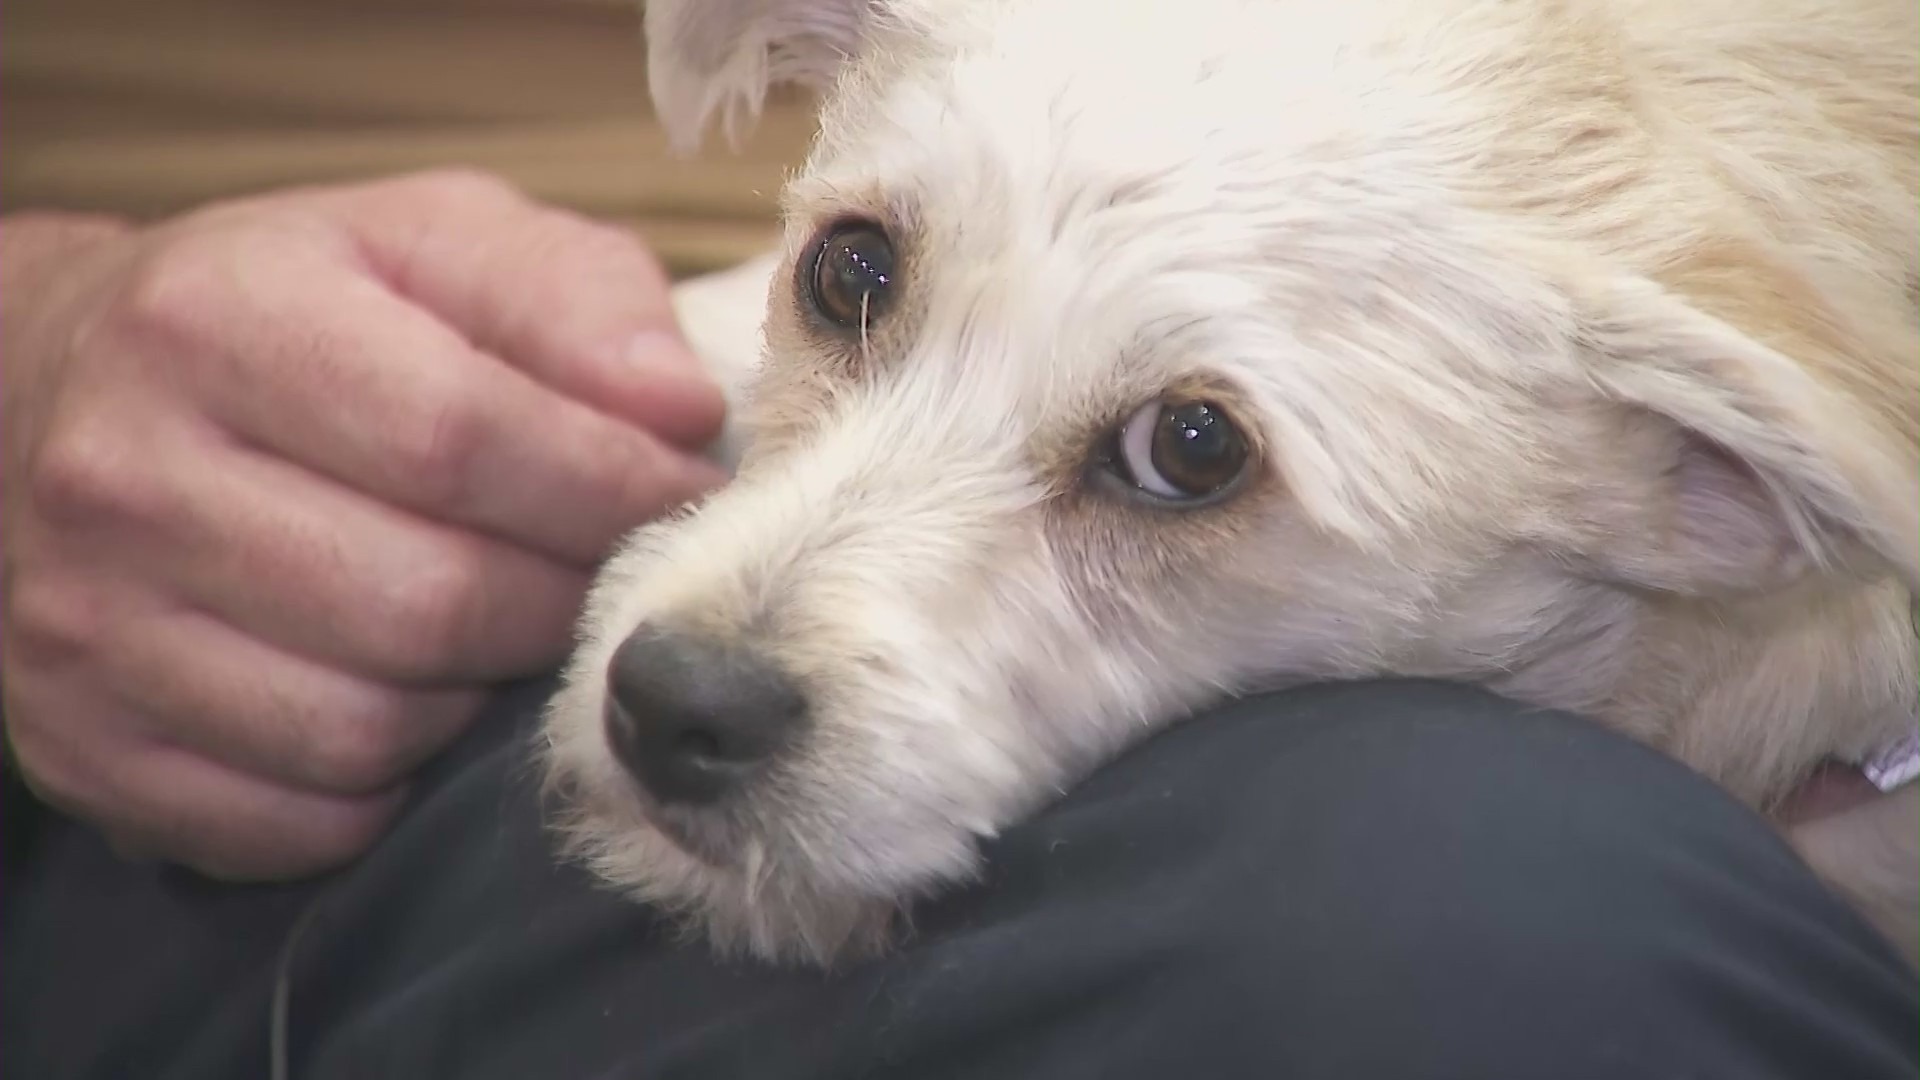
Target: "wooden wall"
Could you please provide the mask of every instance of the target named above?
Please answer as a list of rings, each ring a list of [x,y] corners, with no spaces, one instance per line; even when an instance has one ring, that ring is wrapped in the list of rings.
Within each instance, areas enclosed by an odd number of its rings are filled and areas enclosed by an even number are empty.
[[[105,210],[145,217],[164,215],[221,196],[290,184],[378,176],[440,164],[472,164],[502,173],[536,195],[640,230],[679,274],[725,266],[772,243],[774,195],[812,136],[810,103],[784,99],[737,154],[715,136],[696,159],[670,158],[648,102],[636,0],[7,0],[0,12],[0,211],[40,207]]]

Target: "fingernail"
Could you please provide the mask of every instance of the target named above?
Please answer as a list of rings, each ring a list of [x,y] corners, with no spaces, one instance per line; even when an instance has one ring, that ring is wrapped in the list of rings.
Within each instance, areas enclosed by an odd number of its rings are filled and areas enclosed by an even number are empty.
[[[726,485],[732,478],[732,474],[728,469],[702,458],[695,458],[692,469],[693,479],[701,496]]]

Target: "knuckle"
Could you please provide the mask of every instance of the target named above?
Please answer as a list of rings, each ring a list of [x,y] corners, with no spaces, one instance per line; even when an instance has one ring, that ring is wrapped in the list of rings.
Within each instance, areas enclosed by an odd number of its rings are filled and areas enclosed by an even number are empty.
[[[7,687],[7,741],[21,780],[37,799],[80,821],[105,828],[138,816],[122,778],[131,761],[126,743],[110,731],[114,720],[73,694],[71,684],[41,676]]]
[[[136,467],[121,428],[98,418],[54,424],[28,465],[26,483],[30,504],[44,518],[58,524],[79,525],[144,517],[152,508],[154,493]]]
[[[304,862],[314,869],[325,869],[348,863],[372,847],[385,830],[395,811],[390,804],[368,800],[355,800],[330,809],[307,823],[306,834],[298,847]]]
[[[579,243],[583,250],[611,262],[622,262],[640,264],[650,271],[659,271],[661,265],[653,253],[642,243],[637,235],[627,229],[601,222],[586,219],[566,213],[565,218],[579,228]]]
[[[10,751],[16,760],[20,778],[34,795],[42,801],[75,816],[89,817],[91,786],[83,779],[73,755],[61,753],[40,717],[33,711],[9,710],[18,714],[9,717],[7,736]]]
[[[527,248],[526,258],[531,265],[570,265],[584,267],[605,275],[608,280],[625,283],[623,295],[644,296],[644,291],[632,291],[634,282],[665,284],[667,276],[663,265],[637,234],[626,228],[585,218],[566,210],[546,207],[523,231],[518,241]]]
[[[97,597],[82,589],[38,575],[22,575],[13,585],[6,600],[6,630],[12,647],[41,658],[57,657],[70,658],[86,654],[94,648],[104,628],[103,611]]]
[[[391,803],[369,798],[327,799],[292,821],[277,813],[256,816],[243,822],[188,822],[166,847],[177,849],[177,859],[212,879],[236,882],[278,881],[305,876],[347,864],[373,846],[396,810]]]
[[[479,587],[479,573],[467,561],[451,553],[443,558],[426,560],[386,588],[385,599],[376,616],[376,634],[389,660],[411,671],[424,672],[440,670],[458,656],[466,637],[467,625]]]
[[[404,474],[399,478],[405,487],[419,492],[430,508],[442,510],[462,505],[468,497],[472,465],[485,439],[484,426],[475,408],[459,395],[448,395],[421,411],[425,414],[415,422],[396,425],[392,461]]]
[[[230,314],[234,298],[240,294],[222,241],[206,237],[179,238],[156,249],[133,267],[111,313],[112,324],[139,337],[151,337],[174,342],[198,342],[217,330],[222,318]]]
[[[492,173],[473,167],[450,166],[425,170],[407,175],[396,182],[395,189],[406,196],[432,200],[436,202],[450,202],[486,205],[497,205],[520,202],[521,194],[511,183]]]
[[[329,718],[313,730],[305,755],[305,766],[312,780],[326,790],[347,793],[371,793],[395,781],[406,767],[406,742],[400,712],[385,696],[358,708]]]

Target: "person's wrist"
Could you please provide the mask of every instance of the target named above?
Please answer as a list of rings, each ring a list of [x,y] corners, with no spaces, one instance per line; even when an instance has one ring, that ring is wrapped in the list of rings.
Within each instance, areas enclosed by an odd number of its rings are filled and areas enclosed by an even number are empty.
[[[41,329],[55,321],[75,289],[83,288],[87,274],[72,272],[99,247],[117,241],[133,231],[131,223],[106,215],[34,210],[0,217],[0,378],[4,378],[8,398],[16,401],[24,396],[47,349]]]

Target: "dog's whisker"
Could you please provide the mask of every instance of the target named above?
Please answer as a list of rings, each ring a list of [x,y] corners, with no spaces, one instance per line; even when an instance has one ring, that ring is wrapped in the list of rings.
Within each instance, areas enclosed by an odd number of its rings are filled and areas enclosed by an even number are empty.
[[[765,844],[757,837],[750,837],[746,843],[742,864],[742,872],[745,883],[745,902],[748,907],[758,906],[762,890],[770,870]]]

